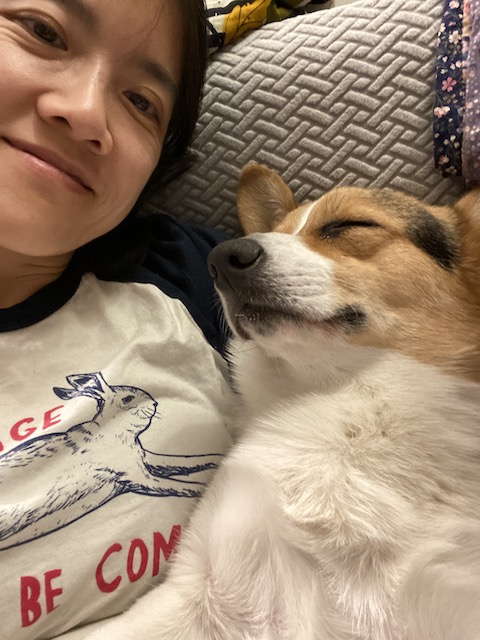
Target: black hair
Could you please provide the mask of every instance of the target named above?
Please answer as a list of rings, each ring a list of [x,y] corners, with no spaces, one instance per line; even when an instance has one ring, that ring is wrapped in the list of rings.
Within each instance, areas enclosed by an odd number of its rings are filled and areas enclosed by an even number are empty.
[[[158,195],[164,187],[181,174],[191,165],[194,159],[190,146],[199,112],[203,89],[207,56],[207,35],[206,12],[204,0],[176,0],[181,8],[183,27],[183,58],[180,85],[159,161],[132,210],[118,226],[106,234],[90,242],[76,251],[69,267],[78,272],[90,271],[101,277],[120,277],[129,270],[132,265],[140,261],[145,253],[148,240],[148,222],[137,214],[153,195]]]

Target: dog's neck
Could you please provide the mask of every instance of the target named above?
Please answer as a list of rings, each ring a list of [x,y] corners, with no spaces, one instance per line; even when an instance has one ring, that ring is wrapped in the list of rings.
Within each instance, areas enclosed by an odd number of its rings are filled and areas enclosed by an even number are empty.
[[[312,390],[323,391],[343,386],[362,372],[386,359],[391,359],[391,354],[382,350],[362,347],[353,347],[341,338],[331,338],[314,342],[306,336],[306,341],[283,341],[279,340],[249,341],[235,340],[231,346],[234,364],[239,364],[238,368],[242,373],[248,371],[247,377],[258,376],[261,387],[270,380],[276,385],[283,384],[288,390],[288,394]]]
[[[435,389],[439,386],[462,388],[467,396],[476,399],[480,407],[479,387],[465,378],[450,375],[433,366],[420,363],[410,357],[391,351],[366,347],[355,347],[340,339],[330,339],[321,345],[273,343],[266,348],[251,341],[233,341],[232,350],[236,383],[247,409],[250,407],[252,412],[258,412],[260,406],[264,411],[284,400],[312,393],[329,394],[348,389],[353,393],[380,394],[397,391],[410,406],[421,405],[427,395],[436,395]]]

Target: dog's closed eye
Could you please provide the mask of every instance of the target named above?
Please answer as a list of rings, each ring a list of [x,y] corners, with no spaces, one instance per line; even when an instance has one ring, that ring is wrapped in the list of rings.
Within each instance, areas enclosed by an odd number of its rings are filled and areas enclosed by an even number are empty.
[[[323,238],[328,239],[337,238],[344,232],[352,228],[360,227],[365,228],[380,228],[379,224],[369,220],[335,220],[322,226],[320,230],[320,234]]]

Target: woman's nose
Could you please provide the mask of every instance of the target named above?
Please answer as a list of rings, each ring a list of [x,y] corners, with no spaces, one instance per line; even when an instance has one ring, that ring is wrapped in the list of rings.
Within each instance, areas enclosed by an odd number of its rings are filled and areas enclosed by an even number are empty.
[[[68,134],[74,140],[80,142],[88,142],[93,151],[101,155],[106,155],[112,150],[113,140],[109,127],[107,116],[107,88],[100,69],[85,68],[80,73],[72,74],[67,79],[63,78],[58,86],[50,87],[39,95],[37,102],[37,110],[41,118],[46,121],[61,123],[69,129]]]

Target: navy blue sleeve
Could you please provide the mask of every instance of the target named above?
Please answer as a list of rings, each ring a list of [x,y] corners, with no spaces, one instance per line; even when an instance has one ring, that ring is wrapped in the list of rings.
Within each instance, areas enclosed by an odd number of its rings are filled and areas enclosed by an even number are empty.
[[[167,294],[182,301],[213,347],[222,353],[228,336],[225,324],[221,322],[221,313],[220,304],[207,268],[207,257],[211,249],[220,242],[228,239],[228,235],[217,229],[180,222],[164,214],[159,214],[149,219],[149,248],[138,277],[142,280],[155,282]]]

